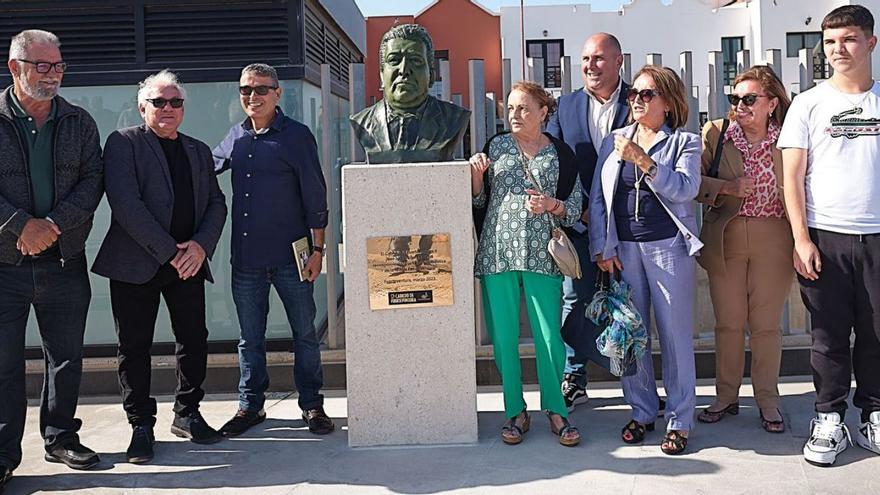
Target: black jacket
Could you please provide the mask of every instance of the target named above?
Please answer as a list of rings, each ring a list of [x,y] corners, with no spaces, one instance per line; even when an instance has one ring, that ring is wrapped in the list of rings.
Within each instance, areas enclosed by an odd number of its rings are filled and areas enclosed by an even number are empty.
[[[166,158],[156,135],[144,125],[117,130],[111,133],[105,145],[104,159],[107,195],[112,212],[111,224],[93,265],[92,272],[114,280],[135,284],[143,284],[150,280],[163,264],[171,260],[177,251],[176,242],[169,232],[174,201],[172,181]],[[204,249],[208,258],[212,257],[221,234],[227,215],[225,200],[214,173],[214,164],[211,152],[207,144],[178,132],[191,168],[193,188],[194,216],[194,233],[192,238]],[[204,266],[208,282],[213,280],[206,260]]]

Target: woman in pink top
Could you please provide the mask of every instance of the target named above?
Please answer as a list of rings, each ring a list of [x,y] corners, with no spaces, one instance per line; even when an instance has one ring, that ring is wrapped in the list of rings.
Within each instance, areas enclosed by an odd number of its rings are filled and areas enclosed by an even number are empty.
[[[793,242],[784,207],[782,181],[782,156],[775,144],[790,102],[783,85],[770,68],[756,65],[741,74],[735,80],[728,126],[721,120],[708,122],[703,130],[702,180],[698,200],[705,205],[701,238],[705,245],[698,260],[707,272],[716,321],[716,400],[698,415],[698,420],[705,423],[717,423],[727,414],[737,415],[739,411],[739,393],[745,362],[745,329],[748,324],[751,355],[751,377],[763,427],[767,432],[780,433],[786,428],[779,408],[778,379],[781,355],[781,315],[794,273],[792,260]]]

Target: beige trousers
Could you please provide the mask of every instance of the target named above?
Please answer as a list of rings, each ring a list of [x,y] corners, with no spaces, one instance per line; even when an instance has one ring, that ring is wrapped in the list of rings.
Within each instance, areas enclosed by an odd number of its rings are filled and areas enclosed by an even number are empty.
[[[758,407],[771,409],[778,407],[779,395],[777,387],[781,360],[781,317],[794,272],[792,259],[793,243],[789,222],[784,219],[735,217],[726,227],[724,234],[724,249],[726,273],[709,273],[710,292],[716,320],[716,399],[723,403],[732,403],[738,400],[744,370],[746,325],[749,329],[749,343],[751,351],[751,377]]]

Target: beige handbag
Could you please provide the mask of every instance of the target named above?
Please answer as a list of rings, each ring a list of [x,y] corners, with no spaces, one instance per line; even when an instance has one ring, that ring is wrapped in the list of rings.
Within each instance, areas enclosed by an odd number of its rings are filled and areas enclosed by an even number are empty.
[[[553,258],[562,274],[573,279],[581,279],[582,273],[578,255],[575,247],[561,227],[556,218],[552,213],[546,212],[550,216],[551,226],[551,236],[547,248],[550,255]],[[543,191],[533,176],[528,166],[525,155],[520,148],[521,158],[526,175],[537,191],[544,195]]]

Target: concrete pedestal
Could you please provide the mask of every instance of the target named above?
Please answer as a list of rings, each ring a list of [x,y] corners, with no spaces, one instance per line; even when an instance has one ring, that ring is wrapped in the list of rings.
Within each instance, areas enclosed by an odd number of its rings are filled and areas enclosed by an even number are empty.
[[[343,203],[343,237],[345,249],[345,276],[346,360],[348,411],[348,438],[350,447],[453,444],[477,443],[477,429],[473,272],[474,245],[472,227],[469,166],[466,161],[428,164],[348,165],[342,169]],[[399,308],[379,310],[370,310],[367,262],[367,239],[372,237],[435,234],[450,234],[453,299],[452,306]]]

